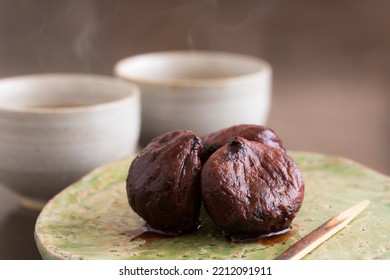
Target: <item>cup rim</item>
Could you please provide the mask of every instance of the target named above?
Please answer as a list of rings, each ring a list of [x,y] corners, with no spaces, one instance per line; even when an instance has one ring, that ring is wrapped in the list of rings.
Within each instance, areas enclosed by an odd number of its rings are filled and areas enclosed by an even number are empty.
[[[24,81],[33,80],[30,82],[42,82],[51,80],[66,81],[86,81],[90,80],[92,82],[97,80],[117,86],[129,89],[129,94],[124,97],[118,98],[114,100],[95,104],[53,108],[20,106],[5,106],[0,103],[0,112],[24,113],[37,114],[66,114],[106,110],[120,105],[123,103],[128,103],[140,101],[140,91],[137,85],[131,83],[127,83],[118,78],[110,76],[97,74],[75,73],[44,73],[40,74],[34,74],[15,76],[0,78],[0,86],[2,83]]]
[[[215,87],[245,83],[269,76],[272,74],[272,68],[269,63],[264,60],[257,57],[239,53],[220,51],[176,50],[178,51],[167,51],[144,53],[126,57],[115,63],[114,68],[114,74],[119,77],[128,81],[138,84],[173,87]],[[135,77],[126,72],[126,68],[136,60],[146,58],[146,59],[153,56],[180,56],[184,57],[193,56],[200,56],[204,57],[209,56],[218,57],[222,59],[240,60],[257,66],[257,70],[251,73],[234,76],[217,78],[190,78],[186,79],[180,78],[162,78],[150,77],[144,78]]]

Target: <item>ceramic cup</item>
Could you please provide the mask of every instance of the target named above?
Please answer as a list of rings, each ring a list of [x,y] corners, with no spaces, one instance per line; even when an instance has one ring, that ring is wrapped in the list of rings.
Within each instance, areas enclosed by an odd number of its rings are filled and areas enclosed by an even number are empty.
[[[44,74],[7,78],[0,80],[0,184],[4,185],[21,195],[21,204],[29,208],[39,208],[49,199],[65,187],[74,182],[94,168],[128,155],[135,151],[138,143],[140,128],[140,100],[138,87],[124,82],[116,78],[95,75],[73,74]]]
[[[165,52],[143,54],[123,59],[116,64],[114,70],[116,75],[130,82],[136,83],[141,89],[142,118],[141,139],[141,144],[145,145],[153,138],[167,131],[178,129],[188,129],[200,134],[206,134],[232,125],[243,124],[266,124],[271,102],[271,68],[268,63],[258,58],[239,54],[220,52],[198,51],[171,51]]]

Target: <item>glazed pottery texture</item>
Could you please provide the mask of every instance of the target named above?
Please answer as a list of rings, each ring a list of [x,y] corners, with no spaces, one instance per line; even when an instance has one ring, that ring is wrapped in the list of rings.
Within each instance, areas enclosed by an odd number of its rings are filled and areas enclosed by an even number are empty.
[[[125,181],[132,158],[122,160],[98,169],[63,191],[48,203],[41,213],[36,223],[35,234],[37,244],[43,259],[221,259],[273,259],[301,238],[337,214],[366,199],[371,201],[370,205],[343,229],[305,257],[305,259],[390,259],[389,220],[390,178],[380,174],[345,158],[308,153],[291,152],[290,154],[296,161],[302,170],[306,182],[305,199],[301,209],[294,220],[290,231],[285,234],[243,244],[229,242],[203,210],[202,217],[202,228],[195,232],[177,237],[165,238],[143,235],[137,230],[144,225],[144,221],[131,210],[126,198]]]
[[[0,183],[20,194],[25,201],[35,202],[48,200],[65,187],[79,179],[94,168],[128,155],[134,151],[138,143],[140,127],[140,104],[138,88],[115,78],[101,76],[74,74],[55,74],[51,75],[37,75],[0,79]]]
[[[118,62],[115,68],[116,75],[139,86],[141,90],[142,116],[141,143],[146,144],[153,138],[168,131],[179,129],[190,130],[199,134],[209,133],[229,126],[241,124],[266,124],[271,100],[271,66],[263,60],[254,57],[238,54],[219,52],[197,51],[173,51],[158,53],[144,54],[124,59]]]

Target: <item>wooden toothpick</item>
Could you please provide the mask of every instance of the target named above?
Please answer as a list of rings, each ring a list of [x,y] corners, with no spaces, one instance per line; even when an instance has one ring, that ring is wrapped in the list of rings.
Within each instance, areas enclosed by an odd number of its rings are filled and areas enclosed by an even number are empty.
[[[307,254],[324,242],[347,225],[348,223],[360,213],[369,205],[370,201],[369,200],[365,200],[342,212],[325,223],[298,241],[288,249],[276,258],[276,260],[295,260],[303,258]]]

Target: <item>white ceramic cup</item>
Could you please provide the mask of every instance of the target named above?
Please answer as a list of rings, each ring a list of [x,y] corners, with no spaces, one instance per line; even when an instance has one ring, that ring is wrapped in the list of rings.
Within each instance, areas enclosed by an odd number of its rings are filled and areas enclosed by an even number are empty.
[[[192,130],[196,133],[205,134],[230,126],[240,124],[266,124],[271,102],[271,68],[268,63],[258,58],[245,55],[222,52],[196,51],[170,51],[137,55],[119,61],[115,66],[114,71],[116,75],[139,86],[141,90],[142,117],[141,138],[141,144],[145,145],[153,138],[167,131],[178,129]]]
[[[32,208],[40,208],[42,204],[68,185],[72,183],[93,169],[107,163],[130,154],[135,151],[139,140],[140,124],[140,100],[138,87],[124,82],[117,78],[96,75],[74,74],[43,74],[8,78],[0,80],[0,183],[21,195],[21,203],[25,206]]]

